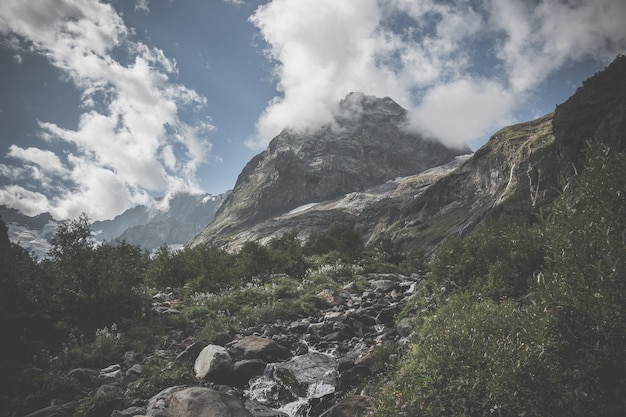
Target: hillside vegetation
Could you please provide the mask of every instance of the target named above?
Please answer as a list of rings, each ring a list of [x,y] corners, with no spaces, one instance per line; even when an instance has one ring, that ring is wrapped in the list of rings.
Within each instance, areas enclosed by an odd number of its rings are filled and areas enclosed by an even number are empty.
[[[204,343],[225,343],[242,328],[280,318],[301,317],[326,304],[318,295],[323,288],[336,288],[362,273],[428,271],[408,305],[395,319],[410,318],[414,329],[411,343],[399,352],[381,352],[369,383],[379,416],[520,416],[616,416],[625,414],[626,378],[625,264],[626,260],[626,154],[592,143],[585,154],[586,168],[562,183],[562,195],[548,207],[521,218],[502,219],[469,236],[450,239],[427,264],[422,258],[404,256],[389,239],[365,247],[353,229],[339,225],[302,243],[291,232],[264,245],[248,242],[237,254],[202,246],[173,252],[163,247],[154,258],[132,245],[95,245],[86,216],[59,228],[48,259],[38,263],[22,249],[9,243],[5,231],[0,231],[1,329],[6,336],[1,366],[4,377],[2,396],[8,415],[21,415],[49,404],[52,399],[60,402],[76,400],[64,376],[77,367],[100,367],[122,362],[129,351],[145,355],[173,344],[172,329],[180,329]],[[73,415],[107,415],[130,404],[134,398],[148,398],[168,386],[196,383],[190,369],[157,358],[149,363],[125,395],[83,398]],[[180,315],[159,315],[151,309],[151,294],[170,286],[178,294]]]
[[[405,313],[414,320],[417,339],[387,379],[387,385],[379,392],[379,416],[519,416],[617,416],[626,413],[626,328],[625,315],[626,277],[624,271],[626,260],[626,155],[602,145],[592,145],[586,155],[587,168],[564,184],[562,195],[550,208],[531,217],[496,223],[467,238],[449,240],[432,261],[430,274],[413,304]]]

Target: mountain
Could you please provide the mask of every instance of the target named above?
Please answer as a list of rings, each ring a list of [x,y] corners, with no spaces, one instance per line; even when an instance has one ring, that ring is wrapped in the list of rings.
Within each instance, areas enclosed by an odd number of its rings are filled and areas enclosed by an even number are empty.
[[[7,226],[7,231],[10,241],[21,246],[30,253],[34,253],[36,257],[43,258],[47,253],[51,247],[48,241],[56,232],[57,223],[49,213],[43,213],[33,217],[25,215],[17,210],[0,205],[0,217]]]
[[[111,220],[93,222],[91,228],[98,242],[118,242],[125,241],[130,244],[137,245],[146,250],[151,251],[163,245],[182,246],[209,224],[214,217],[217,210],[228,195],[227,193],[217,195],[203,194],[177,193],[168,199],[162,198],[150,206],[140,205],[129,209]],[[33,217],[26,216],[17,210],[0,205],[0,218],[6,223],[10,241],[21,246],[41,260],[51,248],[49,241],[56,233],[58,222],[48,213],[43,213]]]
[[[179,193],[174,195],[169,199],[160,199],[150,206],[141,205],[130,209],[110,220],[93,222],[92,228],[98,240],[111,242],[120,241],[125,241],[130,244],[139,246],[150,251],[164,245],[177,246],[187,242],[213,220],[216,212],[229,193],[216,195],[202,194]]]
[[[524,215],[548,203],[559,194],[572,174],[581,168],[582,154],[588,140],[600,141],[620,150],[626,148],[626,57],[620,56],[603,71],[586,80],[576,93],[552,112],[535,120],[506,127],[497,132],[471,156],[453,158],[461,154],[402,131],[405,111],[389,98],[381,99],[354,94],[345,99],[341,108],[357,108],[358,118],[336,118],[339,128],[331,126],[303,135],[287,130],[273,140],[266,151],[255,157],[242,172],[232,193],[209,226],[188,245],[211,244],[236,249],[248,240],[264,242],[289,230],[297,230],[299,238],[306,239],[310,233],[323,231],[338,223],[352,225],[367,243],[387,237],[408,253],[429,253],[449,236],[467,234],[491,219],[504,215]]]
[[[395,178],[415,174],[436,166],[450,162],[458,155],[469,152],[469,149],[449,149],[437,141],[429,140],[406,129],[407,112],[390,98],[378,98],[358,93],[351,93],[341,101],[333,123],[304,133],[286,129],[271,141],[267,149],[252,159],[242,171],[231,194],[220,208],[211,224],[190,242],[190,246],[205,244],[217,245],[226,243],[235,236],[253,226],[307,204],[314,204],[338,198],[348,193],[365,191]]]

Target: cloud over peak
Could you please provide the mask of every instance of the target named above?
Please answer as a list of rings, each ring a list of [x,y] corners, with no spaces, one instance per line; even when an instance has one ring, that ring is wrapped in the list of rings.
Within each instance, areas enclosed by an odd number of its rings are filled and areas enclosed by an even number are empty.
[[[261,149],[286,126],[301,129],[330,121],[335,105],[351,90],[382,97],[390,96],[409,111],[414,127],[452,146],[460,146],[480,138],[504,123],[511,121],[514,110],[550,75],[572,62],[593,59],[606,63],[617,54],[626,50],[626,30],[622,27],[626,17],[626,3],[618,0],[584,0],[573,2],[542,0],[532,3],[522,0],[456,0],[448,2],[433,0],[298,0],[272,0],[258,8],[250,18],[265,42],[267,58],[273,63],[273,75],[279,95],[270,101],[257,122],[255,135],[248,140],[248,146]]]

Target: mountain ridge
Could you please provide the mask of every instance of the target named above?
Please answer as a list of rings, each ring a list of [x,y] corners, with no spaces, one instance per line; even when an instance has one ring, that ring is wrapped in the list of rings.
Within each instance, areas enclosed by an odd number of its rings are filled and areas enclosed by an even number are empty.
[[[415,174],[450,161],[460,154],[467,153],[469,149],[455,150],[406,130],[406,110],[389,98],[377,98],[359,93],[350,93],[340,104],[334,123],[302,133],[287,128],[271,141],[266,150],[255,156],[243,169],[231,194],[217,212],[214,220],[205,230],[189,242],[191,247],[201,244],[209,244],[219,236],[229,235],[303,205],[334,199],[351,192],[360,192],[394,178]]]

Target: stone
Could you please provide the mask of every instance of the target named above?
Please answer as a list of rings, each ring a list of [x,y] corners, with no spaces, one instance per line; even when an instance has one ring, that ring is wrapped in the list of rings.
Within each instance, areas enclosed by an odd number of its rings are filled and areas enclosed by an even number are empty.
[[[143,368],[142,365],[138,364],[134,364],[133,366],[129,368],[126,372],[127,376],[129,374],[134,374],[139,375],[143,372]]]
[[[229,353],[224,347],[217,345],[208,345],[199,354],[194,364],[194,370],[196,378],[203,379],[223,373],[228,371],[232,362],[232,359]]]
[[[264,373],[267,363],[260,359],[246,359],[235,362],[232,367],[232,373],[229,379],[234,386],[241,388],[248,384],[251,379]]]
[[[287,329],[289,333],[294,334],[292,333],[302,334],[306,333],[311,322],[307,319],[301,319],[290,323]]]
[[[235,357],[239,357],[245,359],[259,359],[269,363],[288,359],[291,355],[289,350],[270,339],[257,336],[247,336],[229,346]]]
[[[235,396],[203,387],[190,387],[172,393],[169,398],[169,405],[167,408],[167,416],[176,417],[254,417],[252,413],[246,409],[243,402]]]
[[[161,391],[149,399],[146,408],[146,414],[153,417],[168,417],[167,412],[167,405],[172,395],[176,392],[182,390],[186,388],[185,386],[172,386],[174,387],[169,387]]]
[[[275,379],[288,390],[298,397],[306,397],[309,386],[316,383],[322,383],[332,385],[337,385],[336,374],[337,363],[336,359],[328,355],[317,352],[309,352],[307,354],[295,357],[286,362],[275,364],[273,372]]]
[[[402,337],[406,337],[410,335],[412,333],[413,329],[412,323],[410,319],[405,317],[406,318],[401,319],[396,325],[396,330],[398,334]]]
[[[382,292],[386,293],[398,288],[398,282],[392,280],[384,279],[379,279],[381,280],[376,280],[370,281],[370,286],[376,290]]]

